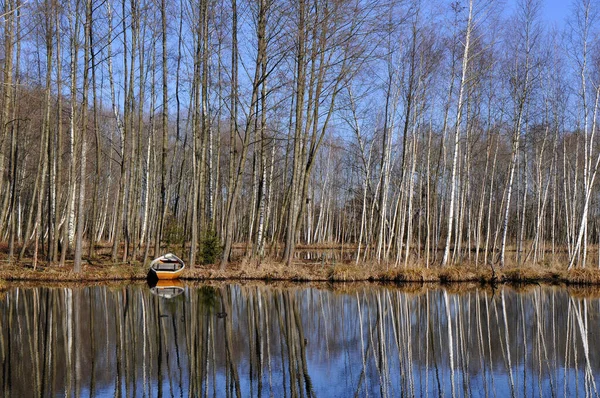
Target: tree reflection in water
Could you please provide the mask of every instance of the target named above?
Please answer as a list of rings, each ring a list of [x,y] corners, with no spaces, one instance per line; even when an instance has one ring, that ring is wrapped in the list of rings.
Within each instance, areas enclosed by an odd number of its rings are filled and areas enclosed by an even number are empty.
[[[412,290],[364,285],[346,287],[343,292],[309,287],[281,287],[233,285],[186,287],[184,293],[170,299],[153,295],[145,285],[131,285],[119,287],[100,286],[73,288],[11,288],[0,300],[0,390],[3,396],[188,396],[266,396],[281,397],[348,396],[598,396],[596,379],[600,374],[600,351],[595,334],[600,328],[600,301],[590,296],[573,295],[561,288],[537,287],[519,292],[506,287],[494,292],[485,289],[456,294],[443,289],[412,288]]]

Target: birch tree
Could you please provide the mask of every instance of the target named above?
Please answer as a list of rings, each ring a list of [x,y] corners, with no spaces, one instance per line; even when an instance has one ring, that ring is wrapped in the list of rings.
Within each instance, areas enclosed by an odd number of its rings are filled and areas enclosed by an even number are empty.
[[[512,67],[510,71],[510,87],[513,107],[512,145],[508,180],[506,201],[502,225],[502,241],[500,251],[500,265],[505,266],[505,257],[511,207],[511,202],[517,158],[519,153],[523,125],[526,118],[527,105],[531,95],[533,76],[538,61],[535,57],[534,48],[538,42],[540,33],[537,24],[537,19],[541,5],[538,0],[523,0],[519,5],[518,22],[522,30],[518,34],[513,52],[515,59],[511,61]]]
[[[461,77],[459,83],[459,89],[456,119],[456,126],[454,134],[454,151],[452,163],[452,167],[450,185],[450,201],[448,211],[448,223],[446,240],[444,254],[442,261],[442,265],[447,265],[449,261],[453,224],[455,222],[454,217],[456,197],[457,173],[457,165],[460,142],[461,125],[463,112],[463,97],[467,83],[466,79],[469,62],[469,48],[471,40],[471,36],[473,29],[473,0],[469,0],[467,23],[462,61],[462,68]]]

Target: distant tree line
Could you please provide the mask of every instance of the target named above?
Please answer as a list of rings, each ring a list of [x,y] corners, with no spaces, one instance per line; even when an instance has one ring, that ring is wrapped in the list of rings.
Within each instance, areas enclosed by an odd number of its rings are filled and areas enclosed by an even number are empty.
[[[567,267],[600,265],[600,192],[595,178],[600,164],[600,141],[597,137],[600,94],[600,22],[598,4],[590,0],[574,0],[563,26],[551,26],[542,19],[542,0],[520,0],[509,13],[496,1],[352,0],[105,0],[5,0],[2,5],[0,57],[0,236],[10,261],[26,258],[62,264],[71,257],[78,272],[83,257],[96,258],[98,245],[111,246],[111,261],[143,261],[173,244],[192,265],[201,261],[203,243],[222,244],[220,266],[229,264],[234,243],[244,243],[245,256],[275,256],[291,264],[297,244],[345,246],[356,252],[356,262],[371,261],[393,264],[563,264]]]

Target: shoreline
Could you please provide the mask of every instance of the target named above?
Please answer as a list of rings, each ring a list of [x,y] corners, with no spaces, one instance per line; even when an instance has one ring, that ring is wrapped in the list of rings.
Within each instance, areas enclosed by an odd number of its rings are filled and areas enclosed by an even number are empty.
[[[544,268],[531,266],[496,268],[466,265],[456,265],[444,267],[387,267],[383,265],[361,264],[342,264],[330,265],[296,264],[289,266],[276,262],[260,262],[243,261],[231,264],[222,272],[217,265],[199,266],[185,269],[180,279],[184,281],[256,281],[323,282],[334,283],[357,282],[414,283],[436,283],[440,284],[461,283],[498,284],[530,284],[600,286],[600,269],[578,268],[570,270],[554,268]],[[80,274],[73,273],[71,263],[61,268],[57,266],[39,266],[36,271],[23,265],[5,265],[0,265],[0,289],[12,282],[91,282],[136,281],[146,280],[148,268],[137,264],[104,264],[86,265]]]

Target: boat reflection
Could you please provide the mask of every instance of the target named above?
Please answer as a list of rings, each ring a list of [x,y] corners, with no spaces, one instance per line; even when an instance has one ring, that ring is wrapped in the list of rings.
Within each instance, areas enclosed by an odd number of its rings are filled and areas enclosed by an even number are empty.
[[[151,293],[162,298],[167,299],[171,299],[180,295],[184,293],[185,290],[182,282],[177,280],[158,280],[155,285],[150,285],[150,289]]]

